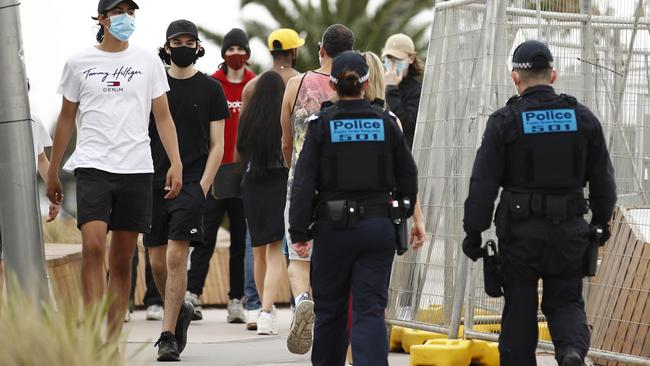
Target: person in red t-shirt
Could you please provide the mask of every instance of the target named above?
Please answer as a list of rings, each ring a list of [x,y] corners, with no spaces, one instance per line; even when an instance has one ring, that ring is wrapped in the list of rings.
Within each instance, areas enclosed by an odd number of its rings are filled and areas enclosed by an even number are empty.
[[[204,245],[195,248],[191,255],[191,265],[188,274],[188,292],[187,296],[194,305],[200,305],[198,298],[202,293],[209,267],[209,263],[216,244],[216,238],[218,229],[226,212],[229,218],[231,243],[229,264],[230,286],[227,322],[232,323],[244,323],[246,318],[241,300],[244,294],[244,268],[246,225],[242,199],[238,197],[216,199],[208,195],[204,218]],[[225,94],[230,112],[230,117],[225,119],[224,148],[222,166],[238,161],[235,148],[236,144],[242,92],[246,84],[256,76],[253,72],[246,67],[250,54],[249,42],[246,34],[242,29],[234,28],[227,33],[224,37],[221,53],[224,61],[212,76],[221,83]],[[200,306],[195,309],[194,320],[202,319]]]

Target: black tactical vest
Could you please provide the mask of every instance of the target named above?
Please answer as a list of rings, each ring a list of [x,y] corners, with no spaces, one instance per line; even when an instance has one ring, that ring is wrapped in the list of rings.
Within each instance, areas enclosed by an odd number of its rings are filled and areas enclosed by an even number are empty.
[[[396,124],[395,120],[380,107],[373,105],[366,108],[347,110],[332,104],[324,104],[320,114],[320,122],[325,132],[322,147],[319,189],[326,191],[390,192],[394,190],[395,182],[393,164],[394,159],[393,148],[395,138],[391,124]]]
[[[514,124],[506,126],[504,133],[511,137],[506,139],[506,166],[504,188],[514,190],[551,191],[581,191],[586,181],[585,171],[588,148],[588,141],[583,130],[584,126],[577,115],[575,98],[564,95],[553,95],[543,99],[522,98],[513,98],[508,104],[514,116]]]

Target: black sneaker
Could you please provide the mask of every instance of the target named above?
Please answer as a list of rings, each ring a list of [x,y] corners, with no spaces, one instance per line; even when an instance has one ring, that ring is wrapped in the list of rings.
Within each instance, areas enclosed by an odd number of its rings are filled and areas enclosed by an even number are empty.
[[[167,331],[162,333],[160,337],[154,346],[158,346],[158,354],[157,361],[180,361],[180,354],[175,336],[170,332]]]
[[[175,330],[175,336],[178,346],[179,353],[183,351],[187,343],[187,331],[193,316],[194,312],[194,307],[190,301],[184,300],[179,313]]]
[[[583,366],[584,364],[582,359],[580,355],[575,351],[572,350],[567,352],[567,353],[562,360],[561,366]]]

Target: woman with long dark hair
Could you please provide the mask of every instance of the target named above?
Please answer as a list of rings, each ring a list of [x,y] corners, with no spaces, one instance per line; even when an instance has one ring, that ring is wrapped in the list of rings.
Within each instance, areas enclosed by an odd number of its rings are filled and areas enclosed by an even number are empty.
[[[237,146],[245,171],[242,183],[242,192],[245,215],[251,236],[254,253],[255,280],[262,302],[262,307],[257,322],[257,334],[278,334],[277,318],[274,303],[278,296],[282,279],[286,276],[285,259],[281,252],[282,240],[284,236],[284,224],[283,213],[285,205],[287,177],[288,171],[284,164],[281,149],[282,132],[280,122],[281,105],[285,87],[282,77],[274,71],[268,71],[259,76],[249,102],[242,110],[239,123]]]

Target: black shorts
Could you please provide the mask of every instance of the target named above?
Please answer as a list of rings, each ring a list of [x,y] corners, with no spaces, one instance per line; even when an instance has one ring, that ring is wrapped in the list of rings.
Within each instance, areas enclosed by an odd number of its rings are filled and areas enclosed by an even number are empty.
[[[171,200],[163,199],[167,192],[163,189],[154,189],[152,210],[153,214],[152,223],[150,234],[145,234],[143,243],[147,247],[151,247],[165,245],[171,240],[190,241],[192,246],[200,245],[203,241],[203,215],[205,208],[206,198],[198,181],[184,184],[178,197]]]
[[[79,228],[84,224],[93,221],[102,221],[107,223],[109,230],[119,230],[143,233],[149,232],[151,224],[151,205],[152,201],[151,190],[153,173],[125,174],[112,173],[92,168],[76,168],[74,174],[76,178],[77,224]]]

